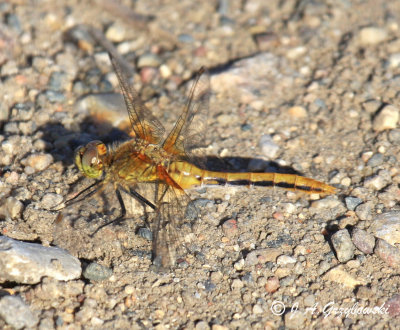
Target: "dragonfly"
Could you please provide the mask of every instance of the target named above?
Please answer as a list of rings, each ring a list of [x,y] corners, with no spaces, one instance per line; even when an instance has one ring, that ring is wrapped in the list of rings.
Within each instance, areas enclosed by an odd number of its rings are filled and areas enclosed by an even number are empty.
[[[222,172],[208,170],[196,160],[195,151],[205,140],[210,94],[209,73],[203,68],[198,72],[189,91],[187,101],[172,130],[166,135],[162,124],[145,105],[136,90],[128,83],[128,79],[113,54],[108,53],[120,86],[129,116],[132,133],[130,139],[113,145],[107,145],[98,139],[76,149],[74,158],[76,166],[84,176],[96,180],[93,184],[80,192],[70,200],[82,200],[103,191],[105,186],[111,184],[121,206],[121,218],[127,213],[120,192],[128,193],[144,207],[151,210],[152,216],[148,223],[153,236],[152,245],[153,263],[162,267],[169,268],[175,265],[178,253],[184,245],[179,229],[184,222],[186,209],[191,201],[185,190],[196,187],[222,185],[241,186],[280,187],[285,189],[301,191],[308,193],[331,194],[335,192],[336,188],[319,181],[294,174],[278,173]]]

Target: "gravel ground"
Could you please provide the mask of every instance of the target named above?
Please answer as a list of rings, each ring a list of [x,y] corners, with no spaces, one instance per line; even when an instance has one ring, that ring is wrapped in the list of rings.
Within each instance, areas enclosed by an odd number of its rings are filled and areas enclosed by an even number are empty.
[[[400,264],[399,151],[400,1],[264,1],[260,0],[195,2],[191,1],[35,1],[13,0],[0,4],[0,231],[0,328],[80,329],[103,328],[271,329],[280,328],[397,328],[400,312]],[[192,233],[184,237],[190,241],[190,251],[170,272],[155,272],[151,259],[151,235],[133,204],[128,203],[129,218],[91,235],[99,226],[118,216],[120,209],[112,194],[67,207],[61,213],[51,210],[69,195],[88,185],[73,163],[74,147],[97,138],[112,141],[120,137],[128,119],[106,51],[111,47],[121,55],[120,61],[147,105],[166,127],[170,127],[183,108],[186,84],[202,65],[209,69],[212,92],[206,154],[221,157],[227,169],[242,171],[274,171],[286,169],[333,185],[339,189],[335,196],[317,196],[277,189],[236,187],[210,188],[189,192],[200,212],[193,224]]]

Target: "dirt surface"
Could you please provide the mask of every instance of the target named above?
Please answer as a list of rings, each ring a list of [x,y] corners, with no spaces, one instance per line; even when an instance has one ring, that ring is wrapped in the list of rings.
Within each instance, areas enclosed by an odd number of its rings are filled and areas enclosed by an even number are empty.
[[[396,1],[173,1],[35,1],[14,0],[0,4],[0,146],[0,225],[2,234],[18,240],[63,248],[80,259],[84,271],[90,265],[105,266],[93,275],[84,272],[80,279],[63,282],[47,277],[35,285],[6,281],[0,285],[3,294],[19,295],[38,319],[29,326],[43,329],[118,328],[256,329],[295,328],[396,328],[400,313],[399,278],[400,252],[396,246],[400,243],[399,182],[399,146],[400,2]],[[199,213],[192,223],[192,231],[184,237],[190,249],[172,270],[156,273],[151,261],[151,242],[147,240],[143,217],[128,205],[129,219],[105,227],[91,236],[98,227],[118,216],[121,208],[111,192],[104,202],[93,199],[64,208],[61,218],[52,208],[91,182],[83,179],[73,163],[74,148],[93,139],[113,140],[114,136],[107,126],[89,121],[88,115],[115,122],[127,118],[120,98],[110,93],[118,90],[116,78],[109,63],[106,48],[115,47],[146,104],[166,127],[170,128],[183,108],[188,83],[199,68],[204,65],[209,71],[212,92],[208,122],[206,154],[220,157],[230,171],[290,171],[328,183],[339,189],[334,196],[317,196],[280,189],[235,187],[205,188],[188,193],[198,206]],[[11,328],[9,321],[0,320],[0,328]]]

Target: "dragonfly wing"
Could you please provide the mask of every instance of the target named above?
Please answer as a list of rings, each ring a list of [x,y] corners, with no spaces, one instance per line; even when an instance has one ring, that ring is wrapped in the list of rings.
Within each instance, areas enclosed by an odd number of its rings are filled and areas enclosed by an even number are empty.
[[[164,149],[171,153],[179,155],[189,155],[193,149],[200,147],[204,147],[209,107],[210,89],[210,81],[208,72],[205,68],[201,68],[197,74],[194,82],[190,89],[187,103],[183,111],[171,132],[169,134],[163,144]]]
[[[144,104],[137,92],[128,82],[128,80],[119,64],[113,55],[108,53],[118,79],[119,83],[125,102],[131,123],[135,136],[151,143],[156,144],[160,142],[164,134],[164,128],[163,126]]]
[[[183,227],[184,223],[186,208],[190,199],[183,190],[179,189],[167,184],[159,183],[157,189],[158,201],[158,205],[155,219],[151,222],[151,228],[153,235],[153,256],[155,264],[164,268],[168,268],[174,265],[177,258],[185,253],[185,247],[183,238],[188,227]]]

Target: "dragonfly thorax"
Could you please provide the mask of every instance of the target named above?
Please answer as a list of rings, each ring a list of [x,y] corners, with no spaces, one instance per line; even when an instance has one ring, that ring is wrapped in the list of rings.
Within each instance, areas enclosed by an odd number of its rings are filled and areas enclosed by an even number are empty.
[[[143,153],[152,163],[156,165],[159,164],[166,166],[169,164],[170,160],[170,156],[163,148],[156,144],[149,144],[144,148]]]

